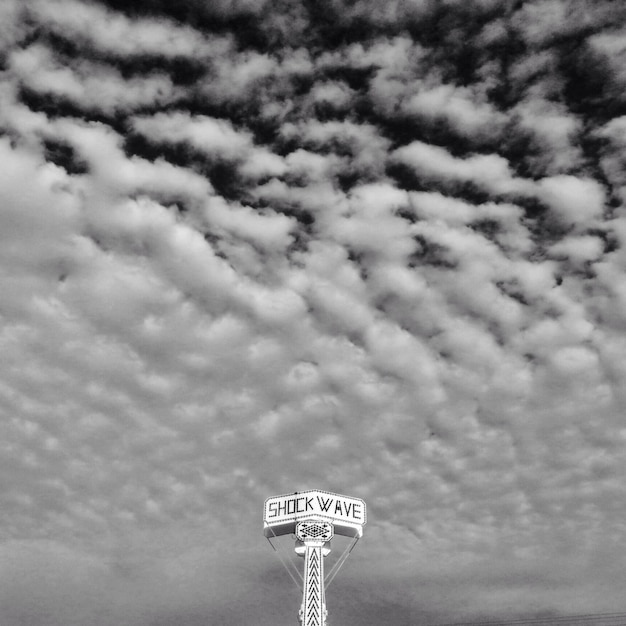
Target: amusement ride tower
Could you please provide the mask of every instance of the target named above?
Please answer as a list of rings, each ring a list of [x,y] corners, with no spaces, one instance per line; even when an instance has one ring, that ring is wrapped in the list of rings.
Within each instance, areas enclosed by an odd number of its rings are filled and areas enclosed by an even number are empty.
[[[311,490],[268,498],[265,502],[264,511],[264,533],[296,584],[300,578],[302,585],[302,603],[299,614],[301,626],[326,626],[325,585],[330,583],[362,534],[366,519],[366,507],[363,500],[319,490]],[[295,554],[304,557],[304,576],[295,568],[296,578],[289,567],[289,561],[284,561],[271,539],[290,534],[295,538]],[[324,574],[324,559],[331,551],[330,542],[334,535],[341,535],[353,538],[329,573],[327,578]]]

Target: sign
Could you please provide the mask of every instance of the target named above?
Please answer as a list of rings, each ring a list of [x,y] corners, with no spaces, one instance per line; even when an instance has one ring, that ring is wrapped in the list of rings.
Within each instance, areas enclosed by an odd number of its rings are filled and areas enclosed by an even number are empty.
[[[366,523],[366,506],[363,500],[319,490],[311,490],[268,498],[265,502],[264,511],[264,522],[267,527],[282,526],[294,522],[311,518],[328,520],[338,524],[340,528],[344,526],[359,528]]]

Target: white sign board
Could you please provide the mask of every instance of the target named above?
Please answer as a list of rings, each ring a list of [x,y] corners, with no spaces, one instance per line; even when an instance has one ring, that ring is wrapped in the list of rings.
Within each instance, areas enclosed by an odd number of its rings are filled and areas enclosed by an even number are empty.
[[[290,522],[310,518],[319,518],[342,524],[360,527],[366,523],[366,506],[363,500],[319,490],[311,490],[268,498],[265,502],[264,511],[264,521],[267,526],[280,525]]]

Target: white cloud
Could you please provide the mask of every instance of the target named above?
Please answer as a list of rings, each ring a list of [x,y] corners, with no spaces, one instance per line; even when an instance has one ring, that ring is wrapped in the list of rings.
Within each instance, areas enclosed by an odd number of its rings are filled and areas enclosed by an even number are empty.
[[[294,227],[294,221],[285,216],[269,212],[261,213],[248,207],[236,205],[232,203],[228,204],[220,196],[208,200],[205,207],[205,216],[210,227],[222,229],[236,237],[240,237],[262,246],[269,251],[282,252],[291,243],[292,239],[290,232]]]
[[[79,204],[71,182],[63,170],[51,164],[45,163],[38,154],[22,149],[13,149],[7,139],[0,139],[0,154],[6,165],[0,174],[0,188],[3,199],[3,213],[1,234],[3,267],[10,282],[24,273],[35,272],[28,278],[34,278],[43,270],[52,266],[62,267],[64,258],[71,255],[72,236],[79,221]]]
[[[133,119],[133,129],[158,144],[188,145],[197,151],[215,160],[230,160],[239,162],[238,171],[248,178],[257,179],[268,176],[279,176],[285,173],[287,168],[282,158],[261,147],[254,146],[253,139],[249,132],[235,129],[229,121],[203,116],[193,116],[183,113],[172,113],[170,114],[157,114],[147,117],[138,116]]]
[[[539,98],[532,98],[517,105],[515,112],[519,114],[521,128],[531,131],[533,138],[542,148],[538,156],[528,160],[539,172],[551,175],[571,171],[582,164],[582,154],[580,148],[577,144],[582,127],[581,121],[563,107]]]
[[[349,245],[358,252],[373,253],[381,258],[403,260],[414,250],[415,246],[405,221],[395,215],[395,210],[407,203],[407,196],[405,192],[386,184],[373,184],[363,186],[353,190],[347,215],[334,221],[331,228],[334,236],[340,241]]]
[[[506,118],[487,102],[481,101],[469,88],[461,88],[450,85],[440,85],[434,86],[424,85],[403,104],[403,110],[408,113],[418,115],[434,122],[444,120],[462,136],[472,137],[489,136],[497,136],[501,131],[505,122]]]
[[[344,82],[340,81],[329,81],[316,84],[312,90],[311,95],[312,102],[317,104],[320,103],[327,104],[340,111],[344,111],[348,109],[356,93]]]
[[[20,21],[20,16],[23,10],[23,6],[18,2],[13,0],[9,0],[3,4],[0,10],[0,48],[3,52],[7,51],[27,33],[29,29],[25,24]]]
[[[511,19],[512,26],[517,29],[528,44],[539,47],[552,44],[559,37],[577,35],[585,32],[585,30],[611,24],[612,15],[611,6],[601,4],[588,6],[575,0],[538,0],[534,2],[525,4],[514,13]]]
[[[617,81],[617,86],[622,89],[626,82],[626,72],[624,69],[624,62],[626,59],[626,44],[624,40],[624,30],[618,31],[607,32],[590,37],[588,41],[593,51],[601,54],[609,64],[614,73],[613,79]]]
[[[397,149],[391,155],[392,161],[404,164],[415,170],[417,174],[431,180],[447,181],[470,182],[494,194],[518,195],[539,198],[549,206],[558,220],[566,225],[583,225],[601,217],[605,200],[605,192],[599,183],[594,180],[568,175],[560,175],[543,178],[536,183],[513,176],[507,160],[497,155],[474,155],[462,159],[452,156],[443,148],[417,141]]]
[[[353,606],[330,606],[339,621],[442,622],[536,610],[620,610],[623,535],[626,288],[624,282],[626,229],[620,201],[624,125],[584,106],[572,111],[572,62],[553,41],[605,20],[604,8],[532,2],[509,17],[495,0],[471,7],[455,1],[444,5],[441,42],[425,35],[416,16],[432,21],[440,14],[427,3],[357,3],[321,30],[315,14],[257,2],[186,3],[189,18],[140,17],[77,1],[33,2],[24,21],[14,3],[2,8],[6,67],[0,93],[0,197],[0,353],[0,402],[2,491],[0,580],[2,624],[182,624],[288,620],[297,610],[262,540],[260,510],[266,496],[315,486],[364,497],[371,509],[366,534],[343,571]],[[173,86],[168,75],[174,55],[207,67],[198,84]],[[239,199],[223,198],[209,180],[215,162],[233,170]],[[463,81],[450,62],[466,34],[469,54]],[[609,31],[590,41],[597,54],[620,50]],[[505,36],[522,37],[533,49],[526,57],[505,47]],[[400,190],[400,163],[423,191]],[[354,18],[366,36],[350,43],[342,39]],[[80,49],[53,50],[51,33]],[[161,152],[155,161],[142,156],[142,141]],[[188,151],[194,166],[166,158]],[[155,74],[134,63],[145,54]],[[559,14],[569,23],[552,28]],[[460,145],[443,145],[453,135]]]
[[[556,256],[557,258],[562,256],[569,260],[573,265],[579,268],[586,262],[598,260],[602,256],[604,244],[600,238],[591,236],[583,236],[579,237],[571,237],[564,239],[553,245],[550,249],[551,254]]]
[[[495,194],[519,193],[524,194],[531,188],[531,183],[513,176],[508,161],[504,158],[494,154],[484,155],[473,155],[466,158],[458,158],[453,156],[444,148],[419,141],[415,141],[398,149],[391,153],[391,160],[403,163],[415,169],[418,174],[434,180],[472,182]]]
[[[357,172],[360,176],[373,177],[382,175],[384,162],[390,144],[389,140],[382,136],[374,126],[369,124],[358,124],[347,121],[339,121],[321,122],[310,120],[300,124],[286,123],[281,128],[281,137],[302,143],[306,148],[323,149],[343,155],[347,155],[346,162],[342,169]],[[288,162],[295,158],[297,151],[287,157]]]
[[[34,91],[43,95],[66,98],[80,108],[94,109],[111,115],[118,111],[130,111],[148,105],[162,105],[176,100],[180,93],[166,74],[156,74],[146,77],[124,79],[118,71],[106,65],[84,60],[79,61],[70,66],[62,64],[55,59],[48,48],[38,44],[34,44],[25,49],[12,52],[10,59],[10,67],[18,81]]]
[[[258,102],[266,112],[267,117],[272,117],[272,112],[288,110],[292,107],[288,98],[291,96],[291,82],[294,78],[307,77],[312,73],[313,66],[309,53],[303,49],[296,49],[277,56],[249,50],[240,51],[234,54],[226,49],[223,55],[216,59],[211,71],[202,80],[199,84],[200,95],[212,103],[222,104],[227,103],[245,106],[251,102]]]
[[[192,117],[184,113],[173,113],[171,114],[158,114],[147,117],[136,117],[132,125],[136,131],[145,135],[154,141],[170,143],[187,143],[195,148],[209,155],[230,158],[240,157],[253,144],[250,134],[236,131],[228,121],[201,116]]]
[[[595,135],[606,142],[600,162],[604,174],[610,182],[614,186],[616,194],[626,201],[626,178],[623,155],[626,144],[626,116],[621,116],[613,119],[602,127],[596,130]]]
[[[169,58],[185,57],[192,58],[207,58],[211,55],[225,54],[231,46],[229,38],[207,38],[191,27],[178,24],[172,20],[161,18],[130,18],[96,4],[86,4],[77,0],[33,0],[28,7],[29,15],[37,20],[39,24],[65,38],[89,45],[101,52],[119,57],[125,57],[139,55],[152,55]]]
[[[545,178],[539,181],[537,195],[548,204],[560,221],[567,225],[587,225],[602,216],[605,199],[605,192],[597,181],[571,176],[562,175]]]

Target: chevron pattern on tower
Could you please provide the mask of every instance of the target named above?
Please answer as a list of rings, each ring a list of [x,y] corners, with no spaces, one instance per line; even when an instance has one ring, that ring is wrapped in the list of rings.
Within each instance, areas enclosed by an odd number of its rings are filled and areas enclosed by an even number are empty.
[[[322,583],[323,569],[321,547],[317,546],[308,546],[307,549],[308,554],[305,580],[306,590],[305,594],[302,618],[302,626],[324,626],[324,612],[325,614],[324,599],[322,593]]]

